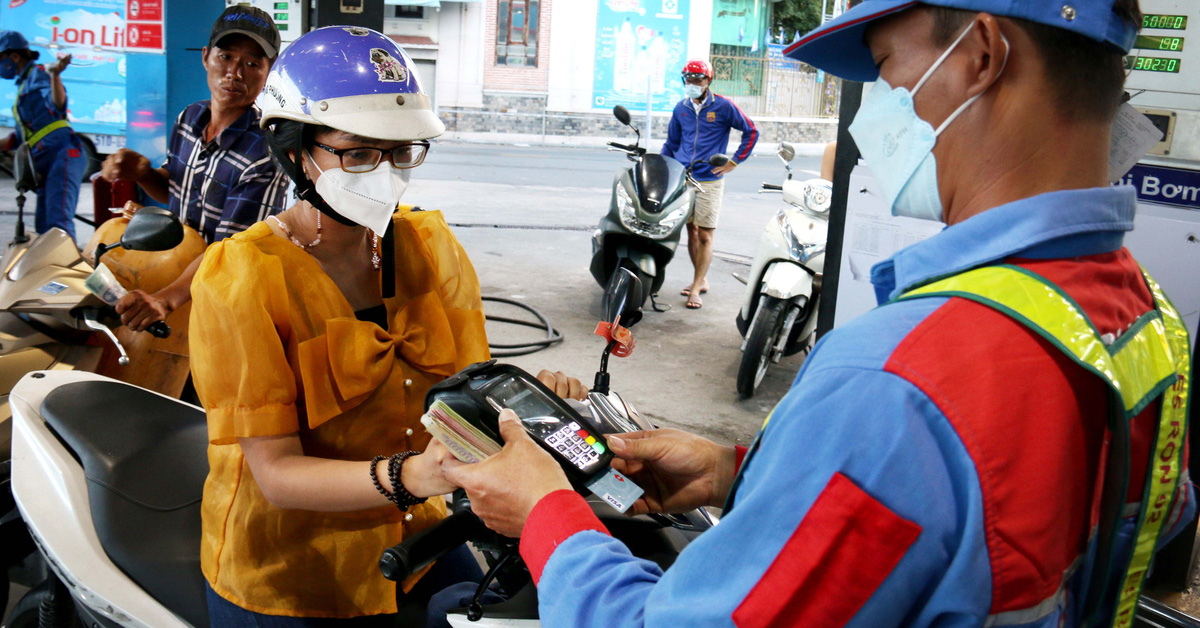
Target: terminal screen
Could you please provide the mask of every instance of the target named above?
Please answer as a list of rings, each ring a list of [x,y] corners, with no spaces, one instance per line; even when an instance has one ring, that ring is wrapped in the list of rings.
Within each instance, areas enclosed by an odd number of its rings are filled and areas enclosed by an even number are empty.
[[[1173,58],[1151,57],[1141,56],[1135,57],[1126,57],[1125,66],[1127,70],[1139,70],[1155,72],[1180,73],[1180,59]]]
[[[1134,48],[1145,49],[1169,51],[1182,51],[1184,48],[1184,38],[1175,36],[1154,36],[1140,35],[1135,38]]]
[[[1178,30],[1182,30],[1186,29],[1187,23],[1187,16],[1179,15],[1145,14],[1143,17],[1143,28],[1152,28]]]

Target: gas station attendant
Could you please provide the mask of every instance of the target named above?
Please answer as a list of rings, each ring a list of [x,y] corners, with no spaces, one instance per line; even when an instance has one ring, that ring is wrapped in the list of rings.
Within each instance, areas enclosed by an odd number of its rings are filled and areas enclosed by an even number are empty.
[[[701,506],[725,506],[721,523],[692,542],[665,573],[611,538],[552,458],[529,439],[517,421],[504,422],[505,450],[477,464],[443,461],[444,477],[468,490],[475,512],[494,530],[521,538],[520,551],[538,583],[541,621],[547,626],[928,626],[933,625],[1128,626],[1154,553],[1196,508],[1183,457],[1190,375],[1188,334],[1172,304],[1121,243],[1133,226],[1136,198],[1131,186],[1109,186],[1108,158],[1114,116],[1123,95],[1124,61],[1142,20],[1136,0],[865,0],[787,48],[787,55],[853,81],[873,81],[849,129],[893,214],[944,222],[948,228],[876,265],[871,273],[880,306],[823,337],[749,449],[722,446],[673,429],[609,437],[617,467],[647,491],[634,510],[678,512]]]

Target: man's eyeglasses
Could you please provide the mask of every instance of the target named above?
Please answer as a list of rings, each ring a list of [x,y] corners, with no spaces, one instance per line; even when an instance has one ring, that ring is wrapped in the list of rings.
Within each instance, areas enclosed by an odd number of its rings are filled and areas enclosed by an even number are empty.
[[[688,73],[683,75],[684,81],[686,83],[699,85],[704,80],[708,78],[705,74],[697,73]]]
[[[341,169],[351,173],[363,173],[370,172],[377,168],[387,153],[394,168],[403,169],[414,168],[422,163],[430,146],[429,141],[418,141],[400,145],[389,150],[371,147],[356,147],[337,149],[314,141],[314,146],[339,156]]]

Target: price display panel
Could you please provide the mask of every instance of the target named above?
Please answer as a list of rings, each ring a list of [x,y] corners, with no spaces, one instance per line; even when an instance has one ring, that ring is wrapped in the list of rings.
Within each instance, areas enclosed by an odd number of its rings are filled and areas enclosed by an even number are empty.
[[[1174,51],[1182,51],[1184,48],[1185,38],[1180,36],[1162,36],[1140,35],[1136,38],[1134,45],[1134,49],[1149,50]]]
[[[1142,28],[1145,29],[1156,29],[1185,30],[1187,27],[1188,15],[1182,15],[1144,14]]]

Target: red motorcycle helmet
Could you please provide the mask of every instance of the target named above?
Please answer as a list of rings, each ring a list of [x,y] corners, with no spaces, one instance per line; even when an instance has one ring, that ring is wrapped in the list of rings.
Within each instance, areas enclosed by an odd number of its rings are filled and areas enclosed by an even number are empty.
[[[712,66],[706,61],[697,59],[693,59],[686,63],[682,71],[682,78],[685,80],[690,77],[698,77],[702,76],[712,81],[714,74]]]

